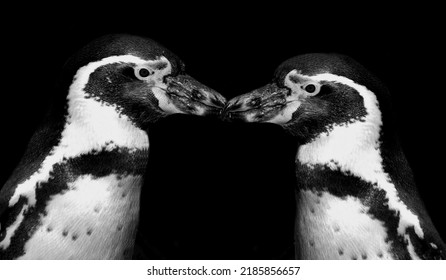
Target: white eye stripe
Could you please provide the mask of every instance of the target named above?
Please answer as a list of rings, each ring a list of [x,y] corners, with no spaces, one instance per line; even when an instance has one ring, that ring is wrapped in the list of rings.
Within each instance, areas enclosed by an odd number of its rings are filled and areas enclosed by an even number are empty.
[[[299,92],[297,93],[302,94],[305,96],[314,96],[318,94],[320,92],[321,88],[321,84],[317,80],[313,80],[312,78],[301,74],[301,73],[296,70],[292,70],[286,75],[285,79],[284,84],[294,92]]]
[[[162,56],[155,61],[146,61],[137,65],[134,69],[134,75],[137,79],[148,82],[153,82],[157,83],[162,81],[164,76],[171,74],[172,68],[171,64],[167,58]]]

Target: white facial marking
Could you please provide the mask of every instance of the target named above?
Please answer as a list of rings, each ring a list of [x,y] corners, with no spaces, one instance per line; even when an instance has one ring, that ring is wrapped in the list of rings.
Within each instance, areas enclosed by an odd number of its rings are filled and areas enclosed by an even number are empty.
[[[292,100],[293,96],[287,98],[287,105],[284,109],[280,111],[280,113],[275,116],[271,119],[266,121],[266,122],[280,124],[284,124],[290,121],[292,118],[293,113],[296,111],[301,104],[301,101],[297,100]]]
[[[327,73],[309,77],[317,81],[328,81],[340,83],[353,88],[363,97],[367,114],[363,120],[341,125],[334,125],[332,129],[328,132],[322,133],[311,142],[300,147],[297,154],[297,160],[301,163],[311,167],[317,164],[325,165],[333,170],[339,170],[344,173],[348,172],[372,184],[377,188],[385,191],[389,209],[394,210],[400,215],[398,230],[398,235],[404,235],[406,240],[410,237],[406,233],[407,228],[413,226],[418,237],[423,238],[424,234],[418,216],[408,209],[407,205],[399,198],[398,193],[388,174],[384,172],[380,150],[379,136],[382,123],[381,114],[375,94],[365,87],[358,84],[347,78]]]
[[[350,259],[355,258],[360,259],[365,257],[368,259],[393,259],[390,253],[390,244],[385,241],[387,237],[387,232],[383,223],[367,214],[368,208],[361,203],[359,199],[349,196],[345,200],[332,195],[327,192],[322,192],[321,197],[309,190],[300,190],[297,222],[298,232],[297,236],[301,250],[301,257],[304,259]]]
[[[153,83],[154,87],[153,87],[152,91],[154,95],[158,100],[159,104],[158,105],[162,110],[168,114],[182,113],[173,103],[170,99],[166,94],[167,86],[163,81],[164,77],[172,72],[172,67],[169,61],[165,57],[161,57],[157,63],[153,63],[147,64],[148,67],[155,68],[156,64],[159,64],[159,61],[166,64],[166,67],[161,70],[154,70],[154,74],[146,78],[149,83]]]
[[[438,249],[437,245],[433,243],[430,243],[431,247],[435,249]]]
[[[285,124],[291,120],[293,113],[302,105],[302,100],[310,95],[297,84],[290,80],[292,76],[301,76],[296,70],[292,70],[286,75],[284,83],[286,87],[288,87],[291,91],[291,95],[286,97],[287,106],[278,114],[271,119],[265,122],[280,124],[278,125]],[[250,121],[255,121],[253,120],[247,120]]]
[[[84,90],[90,75],[98,68],[105,65],[113,63],[132,63],[139,64],[148,62],[137,57],[130,55],[108,57],[96,62],[92,62],[78,70],[70,87],[67,98],[68,102],[68,115],[65,126],[62,132],[62,137],[58,145],[52,149],[48,156],[43,161],[39,169],[25,181],[17,186],[14,193],[9,202],[10,207],[16,204],[20,197],[23,196],[27,198],[29,207],[34,206],[36,202],[35,191],[37,184],[48,181],[51,172],[54,164],[60,162],[65,158],[70,158],[85,154],[95,150],[100,150],[106,146],[108,151],[118,147],[124,147],[132,150],[139,149],[148,149],[149,145],[147,133],[134,125],[128,117],[122,114],[118,114],[113,105],[106,105],[91,98],[86,98],[88,94]]]
[[[113,174],[105,177],[95,178],[90,175],[81,176],[74,182],[69,184],[69,188],[67,192],[55,195],[48,202],[46,208],[47,215],[41,217],[41,226],[25,244],[25,254],[19,259],[122,259],[125,250],[133,247],[139,212],[139,200],[142,177],[130,175],[120,178]]]
[[[161,88],[154,87],[152,91],[154,95],[158,100],[158,105],[162,110],[168,114],[181,113],[182,113],[174,104],[171,100],[166,94],[166,93],[165,89]]]

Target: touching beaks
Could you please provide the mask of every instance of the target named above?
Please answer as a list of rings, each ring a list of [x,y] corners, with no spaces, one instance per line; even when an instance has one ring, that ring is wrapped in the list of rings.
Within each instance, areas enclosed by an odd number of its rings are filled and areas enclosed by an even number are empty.
[[[286,108],[290,101],[289,94],[290,96],[290,89],[283,87],[279,87],[274,82],[263,87],[242,95],[236,97],[228,101],[223,111],[221,116],[224,120],[233,121],[256,122],[267,122],[278,123],[274,121]]]
[[[166,93],[169,99],[170,110],[169,113],[179,113],[199,115],[220,115],[221,112],[227,100],[220,94],[214,90],[202,84],[190,76],[186,75],[180,74],[176,76],[166,76],[165,81],[167,86]]]

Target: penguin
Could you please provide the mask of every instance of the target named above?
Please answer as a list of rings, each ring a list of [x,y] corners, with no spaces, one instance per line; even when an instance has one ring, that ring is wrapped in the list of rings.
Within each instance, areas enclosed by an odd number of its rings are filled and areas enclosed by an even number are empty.
[[[297,259],[446,259],[446,247],[430,218],[415,185],[413,175],[398,139],[390,102],[390,93],[384,84],[373,74],[352,58],[343,54],[311,53],[288,59],[277,68],[272,83],[228,101],[223,113],[224,119],[276,124],[281,126],[295,138],[298,146],[295,162],[297,188],[296,193],[295,251]]]
[[[111,34],[97,38],[75,53],[64,65],[56,85],[53,105],[42,123],[33,135],[21,160],[0,191],[0,259],[131,259],[137,229],[141,188],[149,153],[148,125],[172,114],[214,115],[219,113],[225,102],[224,97],[186,74],[184,64],[175,54],[151,39],[129,34]]]

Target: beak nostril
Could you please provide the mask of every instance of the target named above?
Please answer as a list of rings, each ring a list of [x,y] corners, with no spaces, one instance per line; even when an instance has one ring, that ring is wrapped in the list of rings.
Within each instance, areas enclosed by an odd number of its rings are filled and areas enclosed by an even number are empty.
[[[252,106],[256,106],[260,105],[260,104],[262,100],[260,97],[256,97],[254,98],[249,101],[249,105]]]
[[[199,90],[195,89],[193,89],[191,93],[192,98],[197,99],[203,99],[203,95]]]

